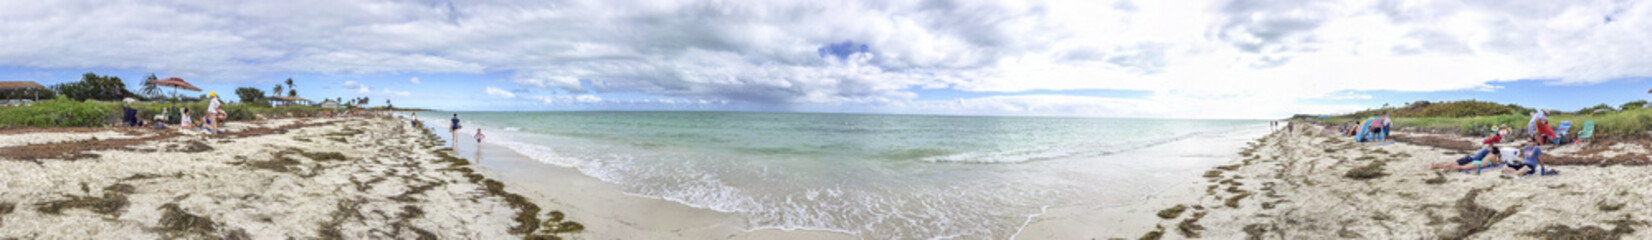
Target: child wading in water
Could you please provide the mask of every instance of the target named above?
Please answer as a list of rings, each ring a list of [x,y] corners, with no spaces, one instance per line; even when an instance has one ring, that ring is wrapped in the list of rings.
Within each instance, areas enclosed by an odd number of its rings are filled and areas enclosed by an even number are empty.
[[[477,142],[478,143],[482,142],[482,141],[485,137],[485,136],[480,128],[478,128],[474,137]]]

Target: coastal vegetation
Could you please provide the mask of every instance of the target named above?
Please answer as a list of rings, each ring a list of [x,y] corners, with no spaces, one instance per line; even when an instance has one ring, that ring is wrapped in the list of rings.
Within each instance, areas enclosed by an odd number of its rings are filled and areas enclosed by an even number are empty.
[[[56,99],[37,102],[28,106],[0,107],[0,127],[94,127],[112,125],[120,121],[123,105],[137,110],[137,117],[147,121],[166,110],[166,124],[178,124],[181,118],[180,109],[189,109],[196,118],[207,109],[208,104],[204,102],[170,103],[131,103],[95,101],[78,101],[59,94]],[[312,116],[322,111],[335,109],[311,106],[297,106],[273,107],[245,104],[229,104],[222,106],[231,121],[246,120],[253,120],[270,117],[295,117]]]
[[[119,77],[88,72],[78,81],[55,84],[45,89],[35,88],[8,90],[0,94],[6,98],[29,99],[36,98],[44,99],[25,106],[0,106],[0,128],[11,127],[94,127],[116,125],[121,121],[124,106],[136,109],[138,118],[147,122],[164,113],[164,123],[177,125],[181,119],[180,109],[189,109],[197,120],[207,108],[206,95],[202,94],[197,98],[188,96],[180,97],[166,96],[162,87],[150,82],[158,78],[152,74],[146,76],[137,87],[136,91],[128,90],[128,85]],[[270,97],[282,95],[281,91],[285,91],[287,97],[297,97],[298,93],[291,79],[287,79],[284,85],[276,85],[275,92],[266,93],[261,89],[250,87],[241,87],[234,90],[235,97],[220,96],[226,103],[223,108],[231,121],[287,117],[307,117],[329,110],[339,110],[315,105],[289,105],[276,107],[269,103]],[[348,99],[339,96],[336,100],[343,108],[350,109],[370,104],[370,98],[360,97]],[[423,109],[398,109],[386,107],[379,109],[417,111]],[[130,104],[121,101],[129,98],[138,101]],[[390,99],[385,99],[385,105],[391,104]]]
[[[1412,128],[1429,132],[1453,133],[1472,136],[1481,136],[1489,133],[1494,126],[1504,126],[1523,131],[1530,119],[1530,114],[1537,110],[1517,105],[1470,100],[1463,101],[1439,102],[1418,101],[1396,108],[1366,110],[1342,115],[1319,116],[1298,114],[1292,118],[1298,120],[1316,121],[1335,124],[1346,123],[1354,123],[1389,112],[1398,128]],[[1564,121],[1570,121],[1574,124],[1567,135],[1579,134],[1585,121],[1595,121],[1595,137],[1608,138],[1626,138],[1647,136],[1648,132],[1652,130],[1652,109],[1642,108],[1648,101],[1638,100],[1613,107],[1605,103],[1569,112],[1550,110],[1548,115],[1552,126]]]

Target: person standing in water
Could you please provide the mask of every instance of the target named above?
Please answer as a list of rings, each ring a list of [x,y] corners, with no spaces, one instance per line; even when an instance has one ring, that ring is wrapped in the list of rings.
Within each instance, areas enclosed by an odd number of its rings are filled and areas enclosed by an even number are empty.
[[[478,128],[477,127],[476,135],[475,133],[474,137],[478,144],[478,148],[479,148],[479,144],[485,137],[486,136],[482,133],[482,129]]]
[[[453,146],[456,150],[457,140],[456,142],[457,137],[456,136],[457,130],[461,130],[460,120],[455,112],[451,120],[450,129],[450,139],[454,140]]]

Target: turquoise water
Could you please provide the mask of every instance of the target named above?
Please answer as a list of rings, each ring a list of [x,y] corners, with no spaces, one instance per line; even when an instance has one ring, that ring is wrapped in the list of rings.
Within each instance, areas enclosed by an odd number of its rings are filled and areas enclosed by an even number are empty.
[[[1267,129],[1263,121],[997,117],[713,112],[459,112],[470,134],[476,126],[485,129],[492,141],[544,163],[578,169],[582,173],[624,187],[627,193],[675,201],[686,205],[746,216],[752,229],[819,230],[843,232],[878,239],[921,239],[954,237],[1000,239],[1011,237],[1030,218],[1050,207],[1127,204],[1172,184],[1177,174],[1143,173],[1163,159],[1122,159],[1111,156],[1202,136],[1235,134],[1242,129]],[[1171,150],[1163,155],[1176,159],[1179,150]],[[420,114],[445,117],[440,126],[451,113]]]

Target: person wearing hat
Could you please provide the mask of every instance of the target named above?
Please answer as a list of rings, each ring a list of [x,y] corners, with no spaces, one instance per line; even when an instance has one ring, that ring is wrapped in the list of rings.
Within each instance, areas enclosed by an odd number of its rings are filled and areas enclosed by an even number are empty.
[[[208,96],[209,96],[207,112],[203,118],[208,129],[210,131],[214,133],[221,133],[221,127],[223,119],[220,117],[221,109],[221,104],[215,92],[209,92]]]

